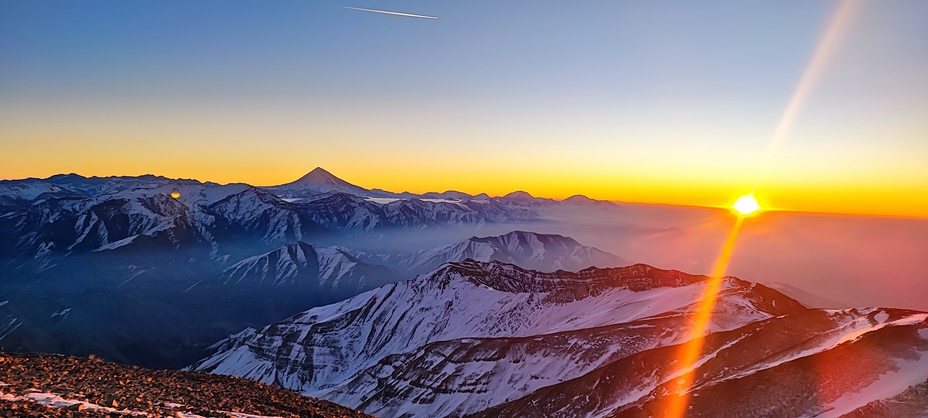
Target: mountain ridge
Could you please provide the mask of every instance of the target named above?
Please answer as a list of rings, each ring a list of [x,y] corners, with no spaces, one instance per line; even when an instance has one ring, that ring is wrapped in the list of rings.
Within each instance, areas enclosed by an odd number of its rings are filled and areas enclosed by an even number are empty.
[[[497,396],[521,396],[541,387],[583,374],[618,356],[679,342],[685,337],[679,330],[692,320],[690,310],[695,305],[708,278],[642,265],[605,269],[590,268],[579,272],[538,273],[505,263],[468,261],[448,263],[434,272],[373,290],[336,304],[312,309],[291,318],[217,345],[221,350],[193,365],[192,369],[236,375],[279,385],[377,414],[390,416],[408,414],[426,416],[473,413],[506,400]],[[771,289],[734,278],[725,278],[710,330],[714,332],[735,329],[755,321],[807,310],[799,303]],[[529,392],[503,392],[492,383],[498,380]],[[508,358],[507,352],[517,356],[506,362],[482,362],[479,358]],[[449,351],[464,356],[444,363]],[[551,342],[530,349],[538,338]],[[537,350],[549,350],[538,358]]]
[[[440,247],[404,254],[374,257],[369,258],[411,274],[421,274],[435,269],[446,262],[473,259],[479,261],[497,261],[515,264],[528,269],[548,272],[559,270],[577,271],[591,266],[606,267],[616,267],[630,263],[616,255],[588,246],[584,246],[572,238],[557,234],[545,234],[516,230],[502,235],[479,237],[475,236]]]
[[[85,176],[75,173],[57,174],[44,178],[31,177],[23,179],[10,179],[0,180],[0,208],[6,199],[12,198],[20,204],[32,201],[44,193],[53,196],[63,193],[79,196],[100,195],[100,190],[114,190],[120,186],[136,182],[141,183],[150,188],[158,184],[198,184],[206,186],[239,186],[246,185],[266,190],[284,199],[295,201],[331,192],[351,194],[365,198],[404,199],[449,199],[469,201],[495,200],[506,204],[531,207],[556,204],[587,205],[597,204],[603,207],[619,207],[611,201],[593,199],[580,194],[560,200],[533,196],[525,191],[515,191],[502,196],[492,197],[483,192],[474,195],[454,190],[448,190],[444,192],[427,192],[419,194],[408,192],[392,192],[377,188],[367,189],[348,182],[338,177],[322,167],[317,167],[295,180],[287,183],[270,186],[254,186],[239,182],[225,184],[181,178],[174,179],[160,175],[148,174],[133,176]],[[42,183],[51,184],[57,188],[43,189]],[[87,183],[95,186],[88,187]]]

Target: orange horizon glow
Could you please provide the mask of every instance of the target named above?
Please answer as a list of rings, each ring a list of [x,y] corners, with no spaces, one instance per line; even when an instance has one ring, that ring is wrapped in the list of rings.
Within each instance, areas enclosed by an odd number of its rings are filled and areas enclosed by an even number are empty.
[[[613,177],[606,173],[599,177],[590,175],[546,172],[541,171],[516,173],[486,170],[463,175],[459,172],[436,166],[425,166],[430,176],[422,176],[415,166],[385,172],[375,172],[367,168],[348,167],[332,169],[322,166],[341,179],[367,189],[380,189],[398,193],[406,191],[418,194],[454,190],[474,195],[484,193],[493,196],[502,196],[515,191],[525,191],[536,197],[560,200],[579,194],[595,199],[626,203],[705,207],[728,209],[736,197],[748,192],[736,182],[697,183],[662,181]],[[878,184],[840,185],[818,184],[778,184],[771,181],[759,188],[763,198],[760,204],[767,211],[910,218],[928,218],[928,192],[917,184],[889,186]],[[34,167],[30,170],[0,170],[0,179],[46,178],[58,174],[74,173],[87,177],[158,175],[173,179],[191,179],[222,184],[245,183],[261,187],[288,183],[296,180],[314,167],[294,169],[280,165],[255,163],[250,167],[243,164],[240,170],[200,161],[198,167],[167,159],[163,167],[153,165],[143,169],[133,161],[112,163],[115,168],[79,167],[57,171],[50,167]]]
[[[539,21],[564,22],[525,38],[505,19],[483,22],[480,6],[444,5],[463,20],[441,20],[410,31],[374,31],[375,36],[340,36],[336,29],[350,26],[362,13],[344,13],[344,25],[305,25],[305,16],[324,16],[322,3],[295,3],[270,11],[265,34],[283,42],[259,39],[219,21],[196,19],[176,23],[192,37],[152,36],[148,32],[163,15],[125,8],[63,6],[72,14],[19,2],[3,17],[27,19],[10,26],[12,42],[0,61],[0,180],[70,173],[93,176],[156,174],[167,177],[266,186],[292,182],[318,165],[358,187],[417,193],[451,191],[500,196],[520,189],[539,197],[562,199],[578,193],[599,200],[687,206],[728,207],[736,196],[754,193],[766,209],[802,212],[928,218],[928,124],[924,116],[927,55],[918,40],[924,26],[921,10],[910,5],[842,0],[836,3],[804,3],[801,8],[776,5],[777,13],[753,8],[710,8],[688,4],[689,14],[671,13],[658,5],[603,5],[577,10],[584,19],[567,19],[556,4],[537,7]],[[391,66],[369,65],[378,41],[400,45],[427,39],[431,41],[391,54]],[[246,22],[253,22],[253,4],[226,10]],[[492,24],[493,35],[474,36],[467,23]],[[74,29],[49,32],[45,23],[52,17]],[[516,18],[525,12],[512,5],[494,11]],[[636,17],[622,25],[609,25],[605,16]],[[727,15],[720,25],[696,24],[702,19],[717,19],[719,12]],[[327,54],[292,54],[311,46]],[[511,53],[513,45],[527,46],[526,55]],[[484,66],[480,62],[507,62],[512,65]],[[587,28],[602,32],[586,40]],[[670,42],[676,36],[687,36],[688,42]],[[105,49],[102,39],[121,45]],[[396,24],[418,24],[410,18]]]
[[[738,216],[729,233],[712,270],[696,308],[695,317],[684,343],[680,345],[676,358],[679,376],[674,378],[672,392],[677,395],[667,397],[666,416],[672,418],[684,417],[688,408],[693,381],[698,361],[703,353],[705,339],[724,276],[730,263],[735,243],[745,218],[758,212],[762,207],[753,196],[769,174],[770,161],[787,140],[803,105],[807,101],[810,92],[829,62],[858,5],[855,0],[843,0],[831,18],[786,107],[769,142],[760,165],[750,193],[740,196],[731,207]]]
[[[340,165],[333,168],[322,166],[341,179],[367,189],[380,189],[398,193],[406,191],[418,194],[454,190],[474,195],[484,193],[493,196],[502,196],[515,191],[525,191],[536,197],[560,200],[579,194],[595,199],[626,203],[723,208],[730,208],[736,197],[749,192],[735,181],[702,182],[695,183],[683,181],[635,179],[622,175],[526,171],[516,173],[500,170],[483,170],[465,174],[435,165],[427,165],[420,169],[431,174],[423,176],[419,167],[406,166],[378,172],[371,169]],[[826,184],[775,183],[771,179],[759,189],[760,205],[767,211],[910,218],[928,218],[928,191],[917,184],[888,186],[877,183],[836,185]],[[164,166],[153,165],[144,167],[133,161],[112,161],[112,168],[78,166],[71,164],[68,169],[56,170],[50,166],[21,170],[11,170],[7,167],[0,168],[0,179],[46,178],[58,174],[76,173],[86,177],[129,176],[152,174],[174,179],[194,179],[222,184],[245,183],[261,187],[293,182],[316,166],[301,165],[298,169],[288,166],[258,162],[243,164],[237,169],[207,161],[186,164],[182,155],[176,160],[165,159]]]

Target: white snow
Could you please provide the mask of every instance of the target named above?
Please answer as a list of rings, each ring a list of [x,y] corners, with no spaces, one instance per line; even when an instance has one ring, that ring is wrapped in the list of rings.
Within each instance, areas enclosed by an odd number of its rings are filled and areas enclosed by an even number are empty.
[[[64,308],[60,310],[53,313],[52,312],[51,318],[53,319],[57,317],[64,318],[68,315],[71,310],[70,306],[69,308]]]
[[[613,288],[596,295],[569,301],[547,301],[545,293],[514,293],[497,291],[459,276],[455,270],[438,277],[424,275],[412,280],[385,286],[336,304],[312,309],[282,323],[274,324],[276,337],[269,337],[263,329],[231,349],[217,354],[198,365],[198,369],[209,369],[214,373],[235,375],[269,383],[278,383],[284,387],[349,405],[356,405],[361,394],[374,390],[375,381],[364,381],[365,373],[386,373],[380,365],[386,355],[421,353],[420,348],[437,341],[503,337],[524,337],[621,324],[674,311],[685,312],[702,296],[704,284],[698,284],[676,288],[658,288],[637,292],[622,288]],[[506,382],[513,382],[528,391],[569,379],[605,361],[609,357],[587,359],[582,367],[551,369],[550,360],[540,353],[522,357],[512,363],[478,362],[448,369],[442,358],[426,359],[436,365],[435,379],[456,378],[467,388],[466,377],[456,377],[460,372],[478,379],[472,383],[488,391],[441,393],[426,406],[412,404],[404,406],[384,405],[385,409],[368,411],[389,416],[407,412],[428,415],[472,412],[502,402],[513,393]],[[730,329],[770,316],[755,310],[748,310],[742,305],[750,305],[736,292],[745,290],[726,280],[711,331]],[[262,353],[282,353],[289,364],[313,364],[312,376],[294,367],[286,372],[277,368],[278,361]],[[656,341],[661,345],[679,343],[683,335],[678,333]],[[482,381],[480,376],[490,376],[502,386]],[[327,330],[308,336],[309,329]],[[361,317],[354,317],[359,310],[365,312]]]
[[[12,402],[31,401],[52,408],[64,408],[76,405],[80,405],[81,410],[94,411],[106,413],[115,413],[120,415],[158,417],[161,415],[152,414],[140,411],[108,407],[84,401],[64,398],[57,394],[38,391],[35,391],[21,396],[0,392],[0,400]],[[231,416],[237,418],[283,418],[278,416],[273,416],[255,415],[228,411],[216,410],[214,415],[208,416]],[[187,418],[206,418],[208,417],[184,411],[175,411],[173,416]],[[187,409],[186,405],[169,402],[163,402],[164,406],[171,409]],[[0,382],[0,387],[9,386]]]
[[[928,353],[922,351],[920,357],[916,360],[895,359],[897,370],[883,374],[880,378],[857,392],[845,393],[839,398],[825,406],[825,412],[817,416],[824,418],[839,417],[875,401],[891,398],[901,393],[911,386],[925,382],[928,377]]]
[[[135,234],[123,239],[107,244],[101,246],[92,251],[97,252],[111,250],[119,248],[132,243],[135,239],[139,237],[139,234]]]
[[[870,326],[861,326],[862,321],[856,321],[851,325],[856,325],[851,332],[843,336],[834,346],[836,346],[845,342],[855,340],[867,333],[875,331],[891,325],[910,325],[925,321],[928,317],[928,314],[920,314],[912,315],[895,321],[885,322],[890,316],[882,311],[875,315],[874,319],[878,321],[878,324]]]
[[[84,401],[63,398],[59,395],[53,393],[41,392],[33,392],[20,396],[0,392],[0,399],[12,402],[31,401],[52,408],[58,408],[69,407],[73,405],[81,405],[80,409],[110,413],[115,413],[123,415],[142,416],[155,416],[147,413],[137,411],[121,410],[115,408],[103,406]]]
[[[364,199],[366,200],[374,203],[381,204],[387,204],[398,201],[404,199],[396,198],[372,197],[368,197]]]
[[[829,350],[843,343],[854,341],[867,333],[875,331],[887,326],[898,326],[918,324],[928,318],[928,314],[915,314],[892,321],[871,324],[867,317],[867,311],[851,320],[847,321],[846,316],[850,310],[829,311],[836,320],[844,320],[836,329],[822,334],[821,338],[811,341],[801,350],[786,353],[779,357],[771,358],[768,362],[758,364],[751,368],[730,376],[724,380],[734,379],[772,368],[782,364]],[[874,319],[888,320],[890,316],[879,313],[874,315]]]

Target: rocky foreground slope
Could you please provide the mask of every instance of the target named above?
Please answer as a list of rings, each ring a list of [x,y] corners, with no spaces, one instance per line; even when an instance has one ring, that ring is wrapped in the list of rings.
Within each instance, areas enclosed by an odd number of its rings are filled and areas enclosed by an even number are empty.
[[[369,417],[365,414],[327,401],[305,397],[293,392],[239,378],[198,373],[146,369],[119,365],[98,360],[57,355],[13,355],[0,352],[0,417],[52,417],[175,416],[188,418],[209,417],[259,418],[270,417],[303,417],[334,418]]]

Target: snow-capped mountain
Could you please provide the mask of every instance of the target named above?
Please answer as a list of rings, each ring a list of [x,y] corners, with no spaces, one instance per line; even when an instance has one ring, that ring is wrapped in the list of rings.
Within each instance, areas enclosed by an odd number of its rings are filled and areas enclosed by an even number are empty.
[[[208,225],[216,235],[230,241],[245,239],[253,240],[275,246],[303,240],[323,230],[322,226],[313,221],[313,217],[295,205],[261,189],[251,187],[238,193],[230,195],[204,208],[204,212],[212,215],[212,224]]]
[[[443,228],[460,231],[500,222],[531,222],[538,217],[533,211],[485,199],[460,201],[461,193],[422,199],[410,194],[384,203],[337,190],[354,190],[321,169],[313,171],[300,184],[333,186],[292,202],[266,190],[245,184],[222,185],[155,176],[87,178],[75,174],[0,182],[0,292],[6,302],[0,314],[6,325],[0,326],[0,345],[6,349],[86,355],[92,353],[111,360],[155,367],[179,367],[203,357],[207,345],[241,328],[262,326],[309,308],[337,301],[408,276],[376,263],[358,260],[343,244],[360,242],[370,237],[383,240],[378,249],[389,249],[390,238],[408,233],[407,241],[425,230],[439,237]]]
[[[291,319],[238,335],[216,345],[218,352],[194,365],[194,369],[245,377],[336,401],[380,416],[437,416],[470,414],[520,398],[543,388],[584,375],[632,355],[684,342],[693,306],[699,302],[707,278],[640,265],[607,269],[592,268],[576,272],[541,273],[498,262],[484,263],[470,260],[449,264],[432,273],[372,290],[337,304],[311,309]],[[708,330],[712,333],[730,331],[763,320],[806,311],[799,303],[767,287],[726,277]]]
[[[582,206],[601,207],[599,208],[615,209],[619,207],[619,206],[611,202],[600,200],[592,199],[586,196],[577,194],[569,197],[559,202],[559,203],[563,205]]]
[[[372,258],[379,262],[408,273],[419,274],[433,270],[445,263],[470,259],[478,261],[498,261],[514,264],[527,269],[549,272],[559,270],[576,271],[590,267],[615,267],[630,264],[621,258],[593,247],[584,246],[572,238],[554,234],[543,234],[521,231],[514,231],[503,235],[484,237],[473,237],[449,245],[402,255],[388,255]]]
[[[321,194],[332,192],[346,193],[361,196],[368,196],[373,192],[347,182],[335,176],[321,167],[317,167],[302,177],[292,182],[276,186],[266,187],[265,189],[283,198],[292,199],[297,199],[310,197]]]
[[[494,202],[427,200],[415,198],[399,199],[384,203],[377,203],[352,194],[331,192],[301,201],[297,205],[308,214],[312,220],[330,230],[340,233],[359,234],[366,233],[379,229],[402,229],[414,231],[429,228],[439,228],[448,226],[479,225],[490,223],[517,222],[528,222],[537,220],[538,215],[530,210],[510,207]]]
[[[90,198],[52,198],[44,199],[21,211],[7,213],[0,217],[0,232],[5,238],[3,245],[10,255],[41,256],[50,252],[63,253],[111,249],[125,245],[142,236],[169,246],[175,246],[190,242],[203,242],[204,238],[193,224],[190,208],[177,200],[161,194],[128,197],[115,196],[104,199]]]
[[[338,299],[354,295],[400,279],[398,275],[386,267],[364,263],[348,253],[345,249],[334,247],[316,248],[304,242],[297,242],[267,253],[247,258],[238,262],[227,268],[222,272],[219,279],[222,284],[249,287],[287,287],[295,291],[306,291],[317,294],[326,293],[332,295],[326,299]]]
[[[421,200],[436,203],[453,203],[470,206],[470,202],[494,204],[527,208],[545,206],[567,205],[576,206],[581,205],[614,208],[618,206],[610,202],[591,199],[582,195],[575,195],[561,201],[552,199],[535,197],[525,191],[516,191],[501,197],[492,198],[484,192],[475,195],[453,190],[442,192],[429,192],[418,194],[407,192],[396,193],[378,189],[366,189],[342,180],[323,168],[317,167],[302,177],[292,182],[275,186],[261,187],[265,190],[285,200],[298,203],[312,199],[320,195],[343,193],[366,199],[380,200],[384,203],[407,200]]]
[[[524,191],[514,191],[504,196],[495,198],[499,201],[509,205],[526,206],[539,206],[547,204],[552,204],[556,202],[553,199],[537,198]]]
[[[538,215],[528,209],[511,207],[489,200],[450,201],[441,199],[404,198],[384,203],[371,202],[365,197],[340,191],[349,189],[359,193],[365,189],[354,188],[321,169],[316,169],[303,178],[299,185],[318,185],[308,197],[292,202],[265,190],[242,184],[221,185],[190,180],[174,180],[156,176],[89,178],[73,175],[54,176],[44,180],[32,179],[0,182],[0,246],[7,254],[28,257],[50,253],[66,254],[73,251],[103,251],[150,241],[172,247],[197,244],[211,246],[217,258],[226,254],[220,246],[245,240],[257,242],[259,249],[266,250],[298,241],[310,241],[313,236],[373,234],[382,229],[418,230],[506,222],[530,222],[538,219]]]
[[[814,309],[787,314],[748,324],[732,331],[715,333],[706,338],[702,353],[695,366],[684,372],[693,372],[692,388],[688,393],[687,416],[882,417],[915,417],[928,415],[928,313],[905,310],[871,308],[863,309],[829,310]],[[479,417],[524,416],[588,416],[643,417],[660,416],[680,395],[674,384],[682,373],[673,367],[678,347],[662,347],[637,353],[597,368],[579,377],[540,389],[527,396],[490,408],[473,415]]]

